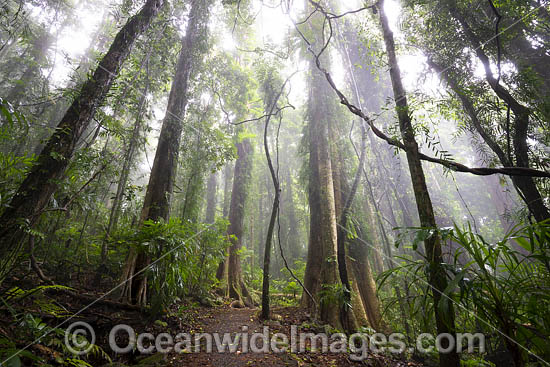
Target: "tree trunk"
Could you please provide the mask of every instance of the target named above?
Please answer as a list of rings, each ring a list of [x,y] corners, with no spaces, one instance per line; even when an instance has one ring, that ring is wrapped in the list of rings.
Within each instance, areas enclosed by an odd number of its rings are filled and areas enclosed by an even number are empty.
[[[274,89],[274,84],[271,78],[264,82],[264,90],[266,91],[265,100],[265,110],[267,115],[263,135],[264,149],[274,191],[274,198],[272,208],[264,249],[263,277],[262,290],[262,304],[261,317],[265,320],[269,319],[270,315],[270,298],[269,294],[270,278],[270,267],[272,247],[272,243],[275,225],[279,213],[280,195],[280,184],[278,176],[278,170],[276,173],[270,154],[268,139],[269,124],[271,119],[274,114],[281,96],[287,83],[285,82],[278,93]],[[276,140],[278,145],[278,135]]]
[[[368,258],[368,244],[363,242],[367,235],[360,226],[358,229],[358,238],[349,243],[349,252],[351,260],[349,263],[355,277],[357,285],[364,309],[367,315],[368,322],[373,329],[379,331],[386,331],[387,328],[382,318],[380,303],[377,294],[376,285]]]
[[[148,86],[146,86],[143,91],[142,96],[139,101],[138,112],[130,140],[125,153],[121,173],[117,185],[117,189],[110,212],[109,220],[105,235],[106,240],[117,227],[121,208],[122,200],[128,181],[136,150],[138,145],[145,105]],[[101,258],[103,263],[105,262],[107,255],[107,248],[104,244],[102,248]]]
[[[226,163],[224,170],[224,187],[223,208],[222,212],[224,218],[228,219],[229,210],[231,199],[231,189],[233,174],[233,168],[231,163]],[[227,266],[228,256],[225,259],[221,261],[218,267],[216,274],[216,278],[220,281],[227,278]],[[261,208],[261,198],[260,200],[260,210]]]
[[[321,73],[317,70],[315,61],[311,60],[309,65],[310,75],[307,119],[308,123],[309,167],[309,185],[308,190],[310,214],[310,222],[308,251],[306,269],[304,280],[304,286],[316,299],[319,306],[318,315],[321,321],[328,323],[334,327],[342,329],[339,312],[340,305],[331,304],[320,297],[323,292],[330,293],[340,290],[341,285],[338,272],[337,249],[337,237],[336,214],[329,140],[329,120],[335,118],[336,110],[333,100],[329,94],[330,89]],[[302,305],[313,311],[315,304],[305,291],[302,296]],[[317,44],[323,44],[320,28],[312,26],[312,30],[318,39]],[[315,18],[310,23],[317,22],[321,19]]]
[[[286,212],[288,224],[288,231],[286,245],[287,243],[287,249],[289,250],[290,258],[294,260],[298,260],[302,255],[302,249],[300,244],[299,231],[299,226],[297,221],[296,212],[294,201],[294,196],[293,192],[291,174],[290,167],[288,167],[286,176],[285,181],[286,201],[284,212]]]
[[[380,232],[376,230],[377,226],[377,223],[375,219],[376,215],[375,210],[369,200],[364,200],[363,205],[365,215],[367,223],[366,227],[370,230],[369,232],[370,236],[366,237],[363,237],[363,240],[368,241],[370,240],[373,245],[371,248],[371,257],[374,268],[376,274],[381,274],[384,270],[384,262],[381,255],[382,251],[379,244],[383,242],[380,239],[376,240],[377,232],[381,237],[382,235]],[[364,189],[365,195],[369,199],[369,190],[367,186]],[[366,236],[368,233],[364,230],[363,235]],[[374,247],[376,243],[378,246]]]
[[[148,86],[147,84],[138,103],[138,112],[130,140],[124,156],[124,160],[115,195],[111,208],[107,227],[102,243],[100,264],[96,271],[96,275],[94,281],[94,286],[99,288],[103,274],[107,269],[107,263],[109,239],[112,232],[116,230],[120,214],[123,196],[128,182],[131,167],[134,162],[135,152],[137,148],[145,105]]]
[[[231,243],[227,265],[227,281],[229,297],[233,298],[248,306],[253,306],[253,301],[243,281],[240,257],[238,253],[242,246],[244,216],[245,214],[245,205],[248,194],[252,168],[252,147],[249,139],[245,139],[237,144],[237,148],[238,158],[235,164],[233,185],[229,215],[229,220],[230,224],[227,233],[230,237]]]
[[[380,20],[389,61],[390,73],[401,134],[404,144],[409,148],[406,155],[409,167],[421,225],[424,228],[437,228],[432,205],[419,155],[419,151],[409,113],[408,104],[397,59],[394,40],[384,8],[384,0],[380,0],[378,7],[380,15]],[[448,303],[448,308],[444,314],[441,313],[439,306],[442,294],[447,286],[447,282],[445,270],[441,265],[442,261],[441,240],[437,232],[424,241],[426,255],[429,262],[429,268],[428,281],[432,289],[432,294],[434,302],[434,308],[437,330],[439,334],[448,333],[454,336],[455,332],[454,308],[451,302]],[[460,359],[455,350],[448,353],[439,353],[440,367],[460,367]],[[443,348],[448,347],[448,341],[444,340],[442,344]]]
[[[263,181],[262,179],[259,179],[257,183],[258,183],[259,196],[258,199],[258,219],[257,217],[259,230],[258,237],[257,246],[258,262],[257,260],[258,266],[263,267],[263,259],[262,255],[263,247],[263,239],[265,238],[264,229],[265,227],[264,222],[264,201],[267,195],[263,195],[262,189]]]
[[[168,221],[170,216],[171,198],[176,174],[185,109],[189,98],[188,91],[189,81],[195,65],[195,60],[200,59],[201,52],[200,41],[207,29],[210,1],[193,0],[191,4],[191,8],[185,36],[182,40],[182,46],[171,89],[166,113],[163,122],[140,218],[140,223],[149,220],[157,221],[161,220]],[[132,248],[127,259],[126,269],[134,270],[125,274],[125,281],[135,277],[131,285],[126,283],[122,292],[122,297],[134,304],[144,305],[146,301],[147,277],[142,272],[151,262],[150,255],[144,252],[135,254],[136,250]],[[127,262],[135,262],[134,266]]]
[[[270,268],[273,234],[279,208],[280,192],[279,182],[272,163],[269,151],[267,135],[270,117],[268,117],[265,124],[264,141],[264,146],[269,168],[272,178],[275,191],[274,199],[264,249],[263,277],[262,290],[262,306],[261,317],[265,320],[269,319],[270,309],[269,287],[270,283],[269,279],[270,275]],[[273,113],[273,108],[270,113]],[[275,101],[274,107],[277,102]]]
[[[181,217],[182,221],[188,221],[195,224],[199,219],[202,204],[204,183],[204,169],[203,162],[198,158],[192,160],[189,164],[186,171],[186,184],[183,202],[183,209],[181,213]],[[203,142],[200,134],[196,134],[196,150],[200,152],[200,147]]]
[[[229,212],[229,208],[231,197],[231,188],[232,184],[233,172],[234,167],[229,163],[227,163],[224,169],[224,192],[223,213],[223,217],[227,219]]]
[[[367,194],[371,201],[373,210],[366,210],[376,216],[376,223],[378,227],[378,231],[372,231],[379,234],[377,243],[381,243],[382,251],[385,261],[383,261],[378,248],[374,251],[375,259],[379,264],[380,269],[383,269],[383,265],[385,264],[388,270],[393,268],[393,257],[391,245],[385,228],[382,219],[382,214],[375,198],[372,186],[366,172],[364,170]],[[404,309],[404,301],[401,296],[400,290],[398,284],[394,284],[393,286],[402,315],[402,321],[408,339],[410,339],[410,332],[411,328],[408,320],[405,316],[403,311]],[[370,297],[369,292],[371,287],[364,289],[366,297]],[[382,319],[380,323],[380,327],[386,327]],[[374,220],[371,219],[373,227],[375,227]],[[376,313],[374,313],[372,317],[376,317]],[[371,206],[366,203],[368,208]],[[404,284],[406,288],[408,286]]]
[[[148,0],[139,13],[132,17],[118,33],[109,50],[99,64],[92,77],[86,82],[59,124],[56,131],[47,143],[30,172],[21,184],[9,205],[0,218],[0,258],[1,264],[0,279],[4,278],[18,254],[25,232],[25,227],[31,227],[35,224],[44,208],[57,188],[57,181],[61,180],[74,152],[76,144],[94,116],[96,110],[103,102],[123,63],[130,53],[133,44],[138,37],[145,31],[164,4],[164,0]]]
[[[216,197],[217,187],[217,173],[211,173],[207,184],[207,205],[205,218],[205,222],[209,224],[214,223],[215,219],[216,207],[216,203],[217,195]]]
[[[349,187],[342,157],[342,152],[340,148],[336,146],[337,137],[341,135],[333,124],[330,127],[332,142],[332,155],[335,159],[331,160],[334,164],[333,171],[334,189],[336,213],[338,219],[337,228],[337,244],[338,264],[340,279],[344,288],[343,293],[345,302],[340,311],[341,322],[345,330],[350,333],[357,329],[357,317],[361,317],[364,312],[363,308],[350,310],[347,305],[352,303],[351,291],[352,291],[350,280],[355,278],[354,274],[347,271],[350,268],[346,254],[347,232],[347,227],[352,204],[358,187],[363,169],[366,156],[366,131],[361,120],[361,147],[358,165],[353,182],[351,187]]]

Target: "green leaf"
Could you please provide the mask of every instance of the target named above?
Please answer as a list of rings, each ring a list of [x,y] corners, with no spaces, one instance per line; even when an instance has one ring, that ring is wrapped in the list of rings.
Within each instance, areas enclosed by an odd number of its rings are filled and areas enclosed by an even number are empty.
[[[444,316],[449,314],[449,302],[452,298],[452,293],[464,278],[465,275],[468,269],[466,268],[460,271],[448,284],[444,291],[443,290],[442,296],[438,305],[439,313]]]
[[[6,366],[9,367],[21,367],[22,365],[21,361],[19,357],[20,356],[13,356],[7,361]]]

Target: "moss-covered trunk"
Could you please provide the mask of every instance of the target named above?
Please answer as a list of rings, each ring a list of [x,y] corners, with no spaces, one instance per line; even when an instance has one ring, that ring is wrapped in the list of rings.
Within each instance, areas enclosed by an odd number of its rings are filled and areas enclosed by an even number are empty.
[[[315,296],[319,305],[318,314],[321,320],[339,328],[342,327],[339,315],[339,305],[331,304],[331,302],[319,302],[322,291],[330,293],[339,290],[341,286],[338,272],[337,253],[337,234],[335,201],[329,141],[329,120],[335,117],[335,108],[333,100],[329,94],[330,90],[323,76],[317,69],[314,61],[310,61],[310,72],[308,106],[309,182],[308,192],[310,212],[310,228],[307,260],[304,284],[311,294]],[[302,297],[302,305],[311,309],[316,305],[305,292]]]

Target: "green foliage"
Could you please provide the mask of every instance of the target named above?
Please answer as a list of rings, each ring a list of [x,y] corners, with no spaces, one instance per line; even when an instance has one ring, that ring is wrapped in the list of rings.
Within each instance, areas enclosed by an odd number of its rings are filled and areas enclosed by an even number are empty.
[[[22,366],[22,357],[40,364],[40,358],[31,352],[27,350],[22,351],[18,348],[16,343],[9,339],[4,337],[0,337],[0,358],[5,362],[5,367],[18,367]]]
[[[2,303],[13,315],[17,315],[13,306],[21,303],[28,298],[32,299],[32,303],[42,310],[43,313],[56,317],[65,317],[69,315],[67,310],[53,302],[52,299],[47,297],[44,293],[49,290],[66,290],[71,288],[61,285],[45,285],[41,286],[38,286],[28,290],[24,290],[19,287],[15,287],[11,288],[4,293],[1,298]]]
[[[16,339],[14,340],[6,336],[0,336],[0,357],[2,361],[6,361],[6,366],[18,367],[17,366],[27,365],[28,361],[32,361],[32,365],[37,366],[51,366],[44,357],[37,352],[42,348],[27,349],[30,344],[44,346],[47,353],[51,354],[48,359],[51,358],[56,364],[61,365],[81,367],[87,367],[92,366],[85,360],[89,357],[95,357],[111,363],[111,359],[98,345],[90,345],[88,341],[83,335],[77,334],[70,334],[66,335],[66,330],[58,327],[50,327],[39,318],[29,313],[27,313],[16,317]],[[66,336],[71,340],[76,340],[77,345],[81,346],[83,351],[89,348],[84,360],[75,356],[65,343]]]
[[[342,284],[323,284],[322,289],[319,293],[319,300],[321,304],[334,307],[340,307],[344,306],[351,310],[352,306],[350,302],[346,297]]]
[[[412,242],[412,249],[416,251],[418,247],[418,245],[422,243],[426,240],[430,238],[436,231],[435,229],[418,227],[410,227],[406,228],[398,228],[399,230],[395,243],[396,248],[398,248],[404,244],[408,242],[411,234],[414,236]]]
[[[34,156],[18,156],[12,152],[0,152],[0,211],[6,206],[13,195],[14,194],[18,184],[24,179],[25,175],[32,166],[35,160]]]
[[[548,311],[550,307],[550,226],[546,223],[541,223],[515,230],[496,243],[489,243],[480,235],[473,233],[469,228],[465,229],[455,228],[449,231],[445,239],[459,243],[461,247],[459,251],[465,253],[472,260],[465,265],[455,260],[449,285],[444,293],[462,304],[469,309],[477,309],[476,316],[481,322],[483,328],[489,331],[498,330],[530,349],[536,354],[547,360],[550,355],[550,315]],[[521,251],[517,244],[523,247],[527,252]]]
[[[461,367],[495,367],[494,363],[487,361],[484,360],[480,357],[472,357],[470,358],[461,360]]]
[[[0,140],[8,136],[9,132],[8,128],[13,128],[15,125],[24,126],[28,129],[28,124],[25,116],[18,111],[7,101],[1,98],[0,99],[0,128],[1,126],[0,135]]]
[[[46,347],[56,363],[64,365],[81,366],[91,366],[85,360],[75,357],[67,347],[64,340],[66,331],[58,327],[51,327],[40,318],[28,312],[21,312],[17,306],[31,303],[44,314],[52,316],[56,319],[62,319],[73,316],[67,310],[44,293],[49,290],[63,290],[71,288],[59,285],[47,285],[25,290],[18,287],[11,288],[4,293],[1,298],[2,306],[9,311],[14,320],[14,338],[7,335],[0,335],[0,357],[2,361],[9,359],[6,363],[7,366],[21,366],[26,361],[33,361],[33,365],[42,366],[49,366],[42,356],[28,349],[22,350],[22,347],[39,344]],[[69,334],[68,338],[75,338],[84,351],[90,346],[89,356],[95,356],[110,362],[110,357],[98,346],[89,344],[82,334]],[[32,348],[35,351],[41,349]]]
[[[460,305],[454,309],[462,329],[480,328],[487,334],[496,333],[503,342],[510,338],[525,346],[533,353],[546,360],[550,354],[550,315],[548,311],[550,307],[550,223],[539,223],[527,227],[516,228],[494,243],[488,242],[483,236],[472,231],[470,227],[461,228],[457,226],[439,229],[438,233],[445,242],[457,249],[451,258],[452,261],[444,264],[448,283],[438,307],[441,314],[448,314],[450,302]],[[379,277],[380,288],[390,278],[399,283],[404,279],[408,280],[409,293],[415,295],[408,301],[411,306],[408,312],[412,319],[426,317],[426,313],[433,313],[427,278],[428,265],[424,259],[415,261],[402,256],[400,266],[382,273]],[[413,242],[419,242],[434,234],[434,229],[417,228]]]
[[[225,234],[227,222],[220,219],[212,225],[182,222],[176,218],[166,223],[162,221],[157,222],[147,221],[139,228],[123,228],[112,235],[112,246],[122,246],[135,247],[138,251],[148,253],[152,261],[152,266],[146,271],[150,279],[151,292],[154,294],[152,307],[154,311],[160,311],[184,296],[191,296],[199,299],[207,297],[211,286],[215,283],[215,272],[220,260],[224,257],[225,251],[229,244],[229,240]]]
[[[251,286],[255,290],[260,290],[262,286],[262,280],[263,270],[256,266],[253,267],[252,260],[255,255],[254,251],[243,244],[242,246],[237,252],[240,258],[244,281]],[[236,240],[236,236],[233,236],[232,240]]]
[[[0,152],[0,213],[6,205],[13,195],[17,186],[24,178],[26,174],[34,162],[35,158],[31,155],[20,155],[13,151],[8,151],[3,148]],[[8,102],[0,97],[0,146],[11,139],[15,131],[28,131],[29,127],[28,123],[24,115],[18,111]]]

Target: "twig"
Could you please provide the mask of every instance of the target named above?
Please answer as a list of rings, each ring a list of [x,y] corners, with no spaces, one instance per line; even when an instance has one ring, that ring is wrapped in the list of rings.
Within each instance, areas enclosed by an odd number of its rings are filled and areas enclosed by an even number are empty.
[[[32,234],[29,238],[29,245],[30,261],[31,267],[36,273],[41,280],[46,283],[51,284],[53,285],[54,283],[51,279],[44,275],[44,274],[42,270],[38,264],[34,255],[35,242],[35,238]]]
[[[230,123],[233,125],[239,125],[250,122],[256,122],[261,120],[265,118],[270,118],[273,116],[278,114],[285,109],[290,108],[295,109],[294,105],[289,104],[288,105],[281,107],[277,107],[277,110],[274,112],[270,112],[269,114],[265,114],[259,117],[238,122],[234,123]]]
[[[103,172],[103,171],[108,165],[108,164],[112,162],[110,161],[102,165],[102,167],[97,171],[94,174],[79,190],[75,193],[63,207],[47,209],[40,212],[39,214],[46,213],[44,212],[59,211],[67,211],[70,205],[79,195],[84,189],[96,179],[99,174]]]

